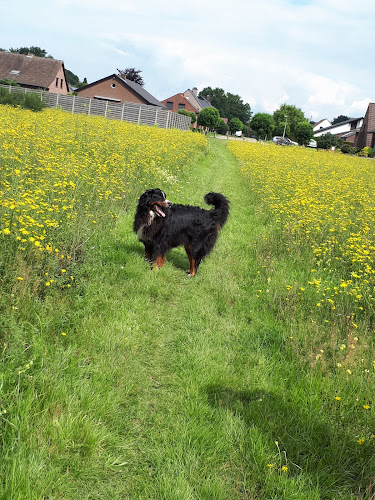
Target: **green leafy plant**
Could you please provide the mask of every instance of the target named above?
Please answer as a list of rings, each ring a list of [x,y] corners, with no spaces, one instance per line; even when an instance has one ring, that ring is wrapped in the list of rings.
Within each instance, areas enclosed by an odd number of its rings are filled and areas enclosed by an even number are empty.
[[[359,156],[368,157],[372,157],[374,156],[374,152],[372,148],[370,147],[364,147],[358,154]]]

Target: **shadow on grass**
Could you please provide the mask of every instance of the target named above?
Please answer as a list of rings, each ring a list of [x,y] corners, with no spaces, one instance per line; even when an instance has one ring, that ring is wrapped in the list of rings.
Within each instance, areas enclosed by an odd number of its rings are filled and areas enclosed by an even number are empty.
[[[354,498],[372,498],[369,485],[373,482],[369,465],[371,458],[371,449],[359,445],[355,436],[349,436],[343,429],[342,422],[336,422],[317,410],[308,407],[308,394],[304,411],[296,407],[295,403],[287,398],[264,390],[245,391],[237,390],[217,385],[213,385],[206,388],[209,403],[214,408],[228,410],[243,419],[247,426],[246,433],[250,433],[253,428],[261,432],[265,439],[264,445],[272,450],[271,455],[276,455],[278,450],[275,443],[277,441],[281,456],[287,461],[289,474],[294,475],[307,474],[314,485],[320,489],[322,498],[335,498],[335,493],[340,497],[348,494],[359,495]]]
[[[184,272],[188,270],[189,266],[189,262],[184,249],[181,248],[177,249],[173,249],[167,253],[167,261],[171,264],[176,268],[184,271]],[[139,256],[143,261],[145,257],[145,253],[143,244],[139,243],[132,243],[121,246],[119,243],[115,249],[122,253],[122,259],[124,260],[123,254],[135,254]]]

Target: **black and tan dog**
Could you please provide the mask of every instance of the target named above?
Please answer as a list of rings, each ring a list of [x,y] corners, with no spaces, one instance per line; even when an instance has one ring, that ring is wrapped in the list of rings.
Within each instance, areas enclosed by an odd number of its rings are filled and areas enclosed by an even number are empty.
[[[194,277],[201,262],[214,246],[219,231],[226,221],[229,213],[229,202],[222,194],[210,192],[204,198],[206,203],[215,207],[209,211],[201,208],[187,205],[173,204],[167,199],[165,193],[159,189],[151,189],[143,193],[139,200],[134,222],[133,228],[139,239],[145,246],[145,257],[152,265],[154,269],[162,267],[166,260],[166,254],[170,249],[180,246],[184,246],[188,257],[190,266],[189,275]]]

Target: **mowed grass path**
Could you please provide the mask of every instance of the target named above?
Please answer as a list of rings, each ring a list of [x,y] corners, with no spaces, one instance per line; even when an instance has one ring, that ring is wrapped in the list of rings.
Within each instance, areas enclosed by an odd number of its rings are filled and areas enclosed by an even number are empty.
[[[323,402],[328,381],[299,360],[290,344],[290,332],[277,318],[273,310],[257,300],[254,283],[258,275],[258,241],[268,229],[256,214],[251,193],[240,175],[238,162],[220,141],[210,140],[210,153],[194,163],[188,180],[181,186],[184,200],[166,192],[171,201],[204,206],[203,197],[209,191],[223,192],[231,202],[230,216],[212,253],[201,266],[195,279],[186,277],[188,262],[182,248],[168,254],[166,267],[152,273],[143,259],[143,248],[132,232],[133,209],[120,219],[115,231],[96,239],[86,257],[85,272],[77,279],[84,290],[68,310],[61,307],[61,327],[66,334],[45,349],[36,339],[33,349],[45,352],[34,361],[35,379],[42,385],[44,402],[40,412],[30,404],[24,414],[24,434],[17,453],[8,457],[15,464],[5,483],[4,498],[103,499],[268,499],[296,499],[349,498],[364,491],[368,474],[355,438],[346,433],[338,413],[336,421]],[[41,331],[48,330],[48,314],[39,318]]]

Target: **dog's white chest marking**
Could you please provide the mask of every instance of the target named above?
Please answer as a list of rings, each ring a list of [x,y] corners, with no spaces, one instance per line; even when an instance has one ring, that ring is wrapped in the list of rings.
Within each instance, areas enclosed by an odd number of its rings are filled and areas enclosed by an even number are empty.
[[[143,231],[145,227],[150,226],[156,215],[154,211],[150,210],[149,215],[150,216],[149,220],[147,224],[142,224],[139,228],[136,234],[138,239],[138,240],[142,241],[143,239]]]

